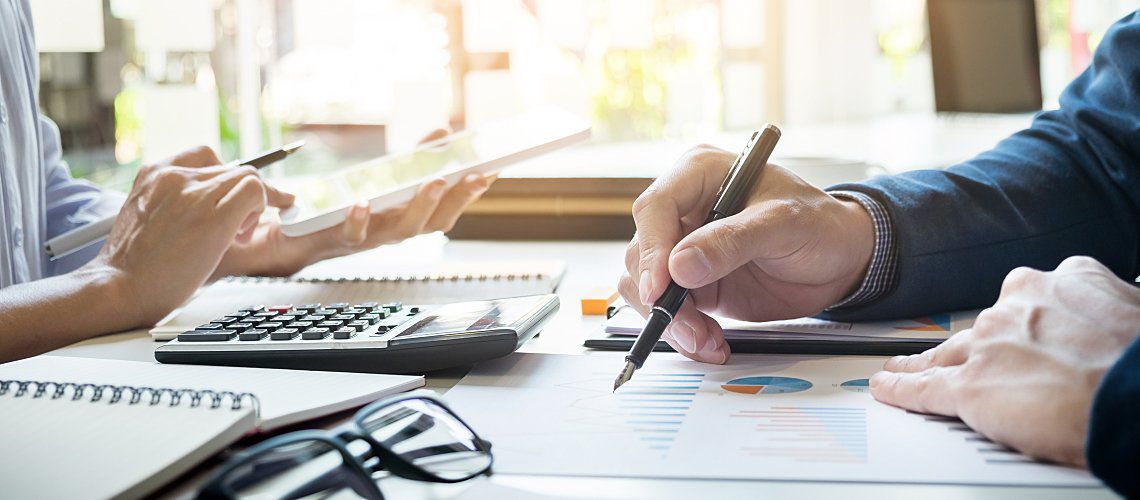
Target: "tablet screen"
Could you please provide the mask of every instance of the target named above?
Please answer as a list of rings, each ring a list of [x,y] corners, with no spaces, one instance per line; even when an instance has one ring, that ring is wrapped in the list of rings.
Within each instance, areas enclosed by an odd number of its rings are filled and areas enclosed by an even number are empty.
[[[386,156],[329,173],[292,177],[279,180],[275,184],[297,196],[297,208],[292,210],[287,223],[298,223],[317,216],[346,208],[360,201],[371,200],[373,212],[409,200],[415,187],[432,178],[444,177],[452,184],[468,174],[467,170],[490,173],[505,166],[569,144],[588,137],[589,124],[583,119],[564,111],[552,108],[540,108],[509,118],[453,134],[443,139],[426,144],[411,152]]]

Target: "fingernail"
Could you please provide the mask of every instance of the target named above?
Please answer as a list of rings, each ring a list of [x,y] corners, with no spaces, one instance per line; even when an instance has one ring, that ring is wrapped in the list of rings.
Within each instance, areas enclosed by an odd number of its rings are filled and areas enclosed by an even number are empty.
[[[880,371],[873,375],[869,380],[869,387],[873,389],[874,388],[882,385],[887,382],[888,379],[894,375],[893,373],[885,371]]]
[[[650,295],[652,292],[652,281],[651,276],[648,270],[642,270],[640,275],[639,286],[639,292],[642,303],[649,304],[650,300]]]
[[[674,339],[687,353],[697,355],[696,334],[692,326],[684,321],[675,321],[671,327],[672,335]]]
[[[464,183],[468,183],[468,184],[477,182],[479,180],[480,176],[476,174],[470,174],[466,176],[465,176],[463,180]]]
[[[687,283],[700,283],[710,275],[712,270],[711,265],[704,253],[699,247],[689,247],[674,255],[672,269],[677,280]]]
[[[439,197],[443,192],[446,187],[446,183],[442,181],[436,181],[429,187],[428,194],[433,197]]]

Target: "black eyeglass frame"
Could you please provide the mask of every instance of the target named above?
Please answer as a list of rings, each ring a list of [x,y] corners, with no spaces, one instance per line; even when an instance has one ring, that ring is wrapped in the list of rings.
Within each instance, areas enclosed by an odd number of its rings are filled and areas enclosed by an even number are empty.
[[[224,480],[233,471],[268,451],[296,443],[318,441],[328,445],[342,456],[343,465],[351,472],[359,475],[376,499],[384,499],[383,495],[371,474],[383,470],[401,478],[436,483],[456,483],[465,481],[481,475],[490,475],[494,460],[491,451],[491,443],[478,435],[473,428],[433,393],[425,391],[416,391],[383,399],[370,404],[356,412],[351,422],[330,430],[305,430],[292,432],[267,440],[237,454],[220,465],[196,496],[201,499],[227,499],[238,498],[237,494],[226,486]],[[441,408],[470,432],[479,451],[487,453],[488,462],[486,467],[462,478],[444,478],[414,464],[375,439],[364,425],[365,419],[382,409],[408,400],[427,400]],[[348,448],[349,443],[361,439],[369,445],[371,453],[356,457]],[[365,462],[373,458],[380,460],[376,468],[366,466]]]

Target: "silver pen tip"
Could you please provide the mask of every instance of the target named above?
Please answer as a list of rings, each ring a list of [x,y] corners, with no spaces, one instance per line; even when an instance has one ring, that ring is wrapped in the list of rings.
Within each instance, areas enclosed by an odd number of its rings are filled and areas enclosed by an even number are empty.
[[[633,362],[627,361],[624,367],[615,380],[613,389],[614,393],[620,387],[631,379],[636,369],[636,367]]]

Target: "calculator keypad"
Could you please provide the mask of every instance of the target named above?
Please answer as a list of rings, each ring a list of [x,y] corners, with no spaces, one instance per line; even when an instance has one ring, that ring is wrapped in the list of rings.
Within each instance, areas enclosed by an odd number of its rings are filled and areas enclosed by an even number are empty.
[[[234,340],[240,342],[311,340],[335,339],[340,340],[350,339],[377,324],[377,335],[387,332],[422,311],[421,307],[409,307],[406,314],[399,315],[398,321],[393,315],[406,309],[401,302],[378,303],[372,302],[353,304],[341,302],[329,304],[275,305],[267,307],[251,307],[242,309],[178,335],[177,339],[182,342],[222,342]]]

